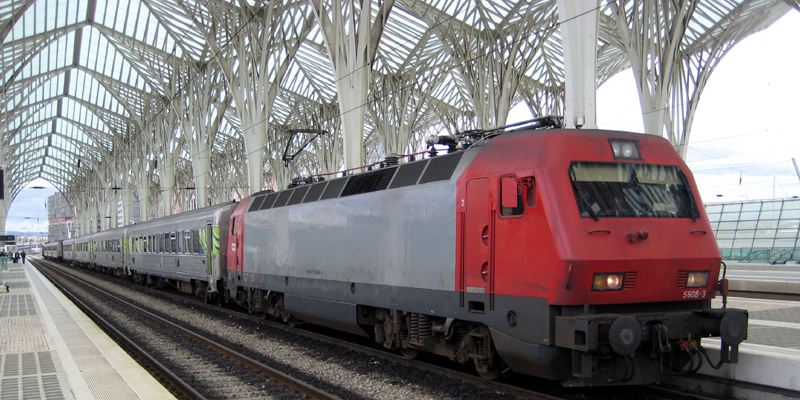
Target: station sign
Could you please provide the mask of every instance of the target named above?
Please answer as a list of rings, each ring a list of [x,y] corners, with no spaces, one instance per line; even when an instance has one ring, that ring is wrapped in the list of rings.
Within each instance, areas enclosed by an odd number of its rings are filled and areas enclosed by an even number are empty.
[[[6,245],[14,245],[16,244],[15,239],[15,235],[0,235],[0,242],[4,243]]]

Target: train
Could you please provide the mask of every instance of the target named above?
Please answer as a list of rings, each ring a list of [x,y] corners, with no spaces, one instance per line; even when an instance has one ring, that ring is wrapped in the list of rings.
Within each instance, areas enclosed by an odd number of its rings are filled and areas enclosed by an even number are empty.
[[[423,351],[473,365],[479,375],[491,380],[510,371],[559,381],[566,386],[634,385],[658,382],[673,374],[696,372],[705,360],[714,367],[738,362],[738,345],[747,338],[748,311],[710,305],[718,290],[726,292],[722,261],[691,172],[669,142],[661,137],[627,132],[562,128],[552,119],[537,119],[531,125],[487,131],[472,131],[449,142],[447,151],[430,147],[431,156],[400,163],[387,161],[373,170],[327,180],[313,179],[285,190],[259,192],[244,199],[46,245],[45,256],[126,276],[143,284],[164,285],[214,301],[240,306],[293,324],[309,323],[371,338],[378,344],[412,358]],[[720,337],[720,357],[714,362],[700,342],[708,337]]]

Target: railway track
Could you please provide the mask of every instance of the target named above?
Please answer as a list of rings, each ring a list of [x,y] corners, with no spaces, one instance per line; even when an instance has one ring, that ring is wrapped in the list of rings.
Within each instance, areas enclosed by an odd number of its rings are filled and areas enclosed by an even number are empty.
[[[161,379],[183,396],[194,399],[218,398],[222,397],[257,398],[294,397],[298,394],[308,398],[323,400],[340,400],[340,397],[262,363],[238,351],[192,331],[115,294],[63,271],[47,266],[45,261],[37,260],[33,264],[52,282],[108,333],[121,342],[130,351],[156,370]],[[142,329],[131,330],[131,324],[122,323],[124,327],[120,328],[120,316],[96,306],[99,299],[107,300],[106,304],[120,306],[142,318],[133,323]],[[170,363],[164,362],[163,347],[170,346],[162,342],[171,338],[174,343],[169,349],[181,348],[185,351],[169,352]],[[266,383],[278,383],[283,388],[276,390],[257,377],[266,377]],[[142,343],[141,337],[155,340],[159,346]],[[76,295],[76,288],[85,289],[82,295]],[[219,393],[226,388],[233,389],[228,393]]]
[[[710,399],[703,396],[681,392],[675,389],[654,385],[637,387],[633,390],[619,387],[599,388],[566,389],[553,382],[535,378],[517,376],[504,382],[498,381],[487,381],[469,372],[458,371],[451,366],[443,366],[440,359],[434,358],[422,360],[409,360],[400,355],[376,348],[356,338],[342,339],[330,336],[330,332],[324,329],[316,331],[290,327],[283,324],[239,311],[205,304],[199,299],[167,291],[144,287],[119,279],[115,279],[115,284],[122,284],[137,291],[141,291],[174,304],[181,304],[192,309],[201,309],[222,318],[250,323],[254,326],[262,326],[296,336],[357,352],[365,356],[390,362],[404,367],[417,369],[449,379],[484,388],[488,391],[514,398],[531,399],[621,399]],[[39,264],[58,265],[47,261],[37,260]],[[61,273],[65,273],[66,268],[60,267]]]

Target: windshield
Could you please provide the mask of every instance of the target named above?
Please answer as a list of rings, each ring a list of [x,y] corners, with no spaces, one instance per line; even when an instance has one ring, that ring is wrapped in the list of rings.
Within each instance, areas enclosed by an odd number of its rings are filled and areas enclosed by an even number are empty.
[[[688,189],[685,177],[677,167],[657,165],[576,162],[571,165],[569,172],[581,217],[597,219],[603,217],[668,218],[697,218],[697,210]]]

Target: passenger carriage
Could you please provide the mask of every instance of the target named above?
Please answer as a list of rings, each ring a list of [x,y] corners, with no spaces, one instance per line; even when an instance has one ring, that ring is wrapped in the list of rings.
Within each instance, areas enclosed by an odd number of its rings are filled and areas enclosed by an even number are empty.
[[[126,252],[125,265],[136,280],[173,286],[184,292],[203,296],[216,293],[225,273],[225,254],[220,251],[220,241],[226,241],[230,214],[235,206],[234,202],[186,212],[130,226],[126,230]]]

